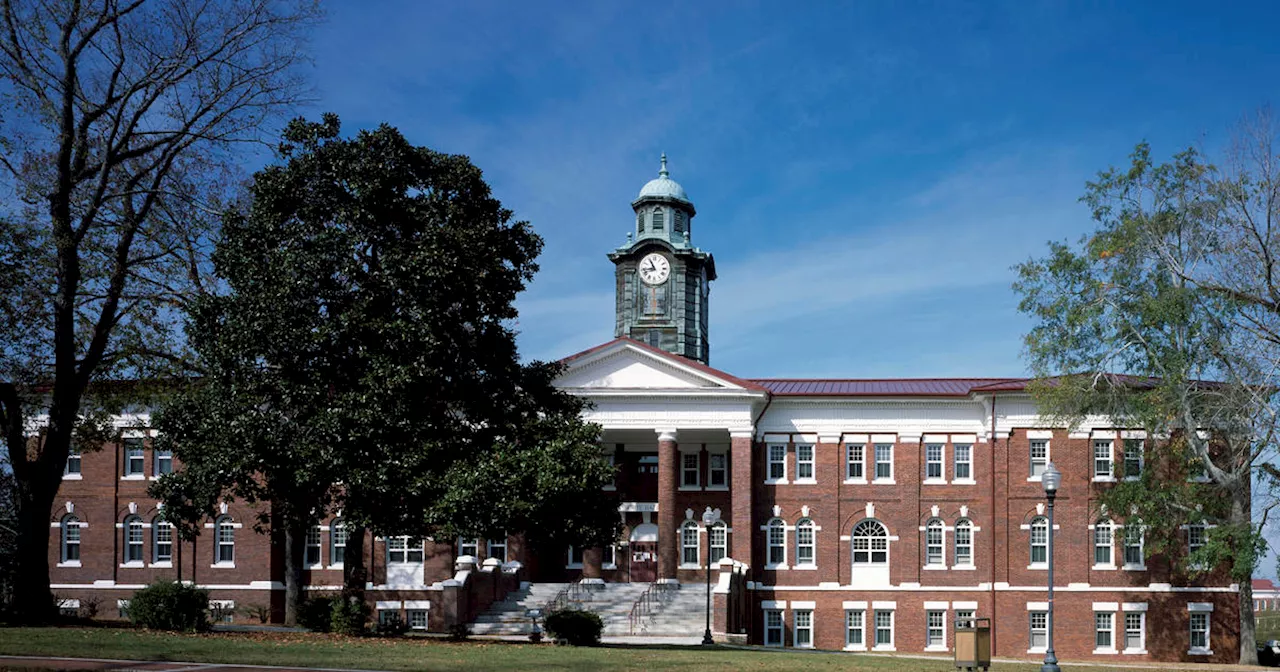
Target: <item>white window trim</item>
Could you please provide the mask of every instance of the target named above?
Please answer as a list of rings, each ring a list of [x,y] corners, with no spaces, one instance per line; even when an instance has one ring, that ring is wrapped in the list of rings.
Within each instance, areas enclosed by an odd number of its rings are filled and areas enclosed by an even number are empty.
[[[872,651],[896,651],[896,606],[887,606],[882,603],[873,603],[872,615],[872,638],[873,644],[871,648]],[[890,623],[889,628],[890,642],[887,644],[881,644],[875,643],[878,628],[875,622],[875,614],[886,612],[890,614]]]
[[[895,452],[895,443],[880,441],[872,444],[872,453],[870,457],[870,463],[872,468],[871,479],[871,484],[884,485],[896,485]],[[878,476],[878,464],[877,447],[883,445],[889,447],[889,477],[883,478]]]
[[[783,559],[783,563],[769,563],[772,545],[770,537],[770,522],[782,519],[774,518],[767,522],[762,527],[766,534],[766,541],[765,545],[766,561],[764,569],[769,570],[782,570],[791,569],[787,561],[788,555],[787,532],[788,527],[783,520],[782,530],[783,532],[781,547],[782,551],[781,555]]]
[[[1111,559],[1109,563],[1097,563],[1096,561],[1091,565],[1091,569],[1095,571],[1113,571],[1117,569],[1116,556],[1116,531],[1121,528],[1112,521],[1108,521],[1111,535],[1110,540],[1110,557]],[[1099,546],[1096,542],[1096,534],[1097,524],[1087,526],[1090,532],[1090,547],[1093,558],[1096,560],[1096,551]]]
[[[799,523],[795,527],[795,540],[794,547],[796,555],[796,560],[794,565],[790,569],[799,570],[817,570],[817,536],[821,528],[810,518],[809,517],[801,520],[808,520],[813,537],[812,543],[813,557],[812,561],[803,563],[799,559]]]
[[[788,443],[766,443],[766,464],[764,485],[784,485],[789,483],[787,465],[787,456],[790,451]],[[770,476],[774,464],[782,464],[782,477],[774,478]],[[776,461],[772,458],[773,448],[779,446],[783,448],[782,460]]]
[[[967,519],[969,524],[968,526],[969,532],[969,562],[958,562],[958,555],[956,552],[956,541],[955,526],[952,527],[952,544],[953,564],[950,569],[961,570],[976,570],[976,566],[975,562],[976,558],[977,534],[980,528],[973,523],[972,519]]]
[[[844,477],[842,480],[844,484],[868,484],[867,463],[868,459],[867,449],[869,444],[865,441],[849,440],[842,444],[843,450],[843,462],[845,469]],[[848,476],[849,472],[849,450],[850,446],[861,446],[862,450],[862,457],[860,462],[862,467],[862,476],[859,478],[851,478]]]
[[[1139,446],[1138,460],[1140,472],[1145,472],[1146,467],[1145,462],[1145,438],[1126,437],[1121,439],[1124,450],[1124,459],[1121,463],[1125,465],[1125,474],[1123,478],[1126,481],[1135,481],[1139,480],[1140,476],[1133,476],[1128,473],[1128,458],[1129,454],[1128,445],[1129,441],[1137,441]]]
[[[780,606],[764,606],[762,616],[764,620],[763,626],[764,640],[764,646],[771,648],[780,648],[785,647],[785,601],[782,601]],[[769,614],[776,611],[780,616],[780,624],[777,629],[779,633],[778,643],[774,644],[769,644]],[[769,605],[767,601],[764,605]]]
[[[922,481],[922,485],[945,485],[947,482],[946,475],[947,451],[945,442],[927,442],[924,445],[925,461],[924,459],[925,475]],[[936,478],[931,478],[927,476],[929,463],[928,456],[929,446],[938,446],[941,452],[940,457],[939,464],[942,475]]]
[[[1121,546],[1121,554],[1122,568],[1127,571],[1146,571],[1145,558],[1145,527],[1139,541],[1139,547],[1143,560],[1139,563],[1129,563],[1126,558],[1127,554],[1126,551],[1128,546],[1127,541],[1127,532],[1128,526],[1121,527],[1116,525],[1115,529],[1119,529],[1124,531]]]
[[[923,545],[925,552],[925,563],[922,568],[924,570],[943,570],[947,569],[947,535],[948,527],[944,521],[941,527],[941,562],[937,563],[930,563],[928,557],[929,549],[928,536],[929,522],[942,519],[931,518],[926,524],[920,528],[923,538]]]
[[[1146,628],[1147,622],[1146,617],[1147,603],[1124,603],[1122,606],[1122,611],[1121,615],[1122,621],[1131,613],[1140,613],[1142,616],[1142,626],[1140,632],[1140,647],[1136,649],[1129,648],[1127,642],[1127,624],[1122,624],[1124,632],[1125,645],[1121,652],[1124,654],[1144,654],[1148,653],[1146,646]]]
[[[574,545],[570,544],[566,550],[566,560],[565,569],[582,569],[585,561],[585,549],[581,549],[581,552],[584,562],[572,562]]]
[[[1189,646],[1187,653],[1189,655],[1206,656],[1213,655],[1213,651],[1211,647],[1212,641],[1212,613],[1214,609],[1213,603],[1188,603],[1187,608],[1189,613],[1188,624],[1188,640],[1190,643],[1190,626],[1191,624],[1190,613],[1206,613],[1210,614],[1206,618],[1205,641],[1208,646],[1204,647],[1193,647]]]
[[[793,484],[812,485],[817,483],[817,446],[816,442],[801,442],[795,444],[793,452],[794,456],[796,477],[792,482]],[[799,476],[801,463],[800,456],[800,449],[802,446],[810,448],[811,460],[806,461],[811,467],[813,476],[802,478]]]
[[[1047,608],[1047,603],[1031,603],[1027,603],[1029,645],[1034,631],[1031,626],[1032,613],[1045,613],[1046,623],[1045,627],[1046,639],[1047,640],[1048,623]],[[1047,650],[1047,641],[1045,646],[1029,646],[1027,653],[1031,654],[1035,653],[1044,654]]]
[[[1044,441],[1045,445],[1045,462],[1046,466],[1052,462],[1052,442],[1051,437],[1045,437],[1031,436],[1032,432],[1028,431],[1028,472],[1027,482],[1036,482],[1038,483],[1042,481],[1041,475],[1031,475],[1030,472],[1033,468],[1033,464],[1030,450],[1032,441]]]
[[[1090,441],[1092,482],[1108,483],[1112,483],[1116,482],[1115,465],[1115,438],[1092,438]],[[1105,476],[1099,476],[1097,472],[1097,444],[1101,442],[1106,442],[1109,446],[1108,454],[1109,470],[1109,474]]]
[[[956,485],[976,485],[974,466],[974,449],[975,443],[971,443],[966,440],[957,444],[953,442],[952,447],[952,477],[951,484]],[[955,476],[957,462],[955,458],[958,453],[956,449],[956,445],[964,445],[969,447],[969,459],[967,463],[969,467],[969,477],[965,478],[959,478]]]
[[[679,485],[677,490],[688,492],[702,490],[702,466],[699,452],[700,448],[679,452],[680,467],[679,474]],[[696,465],[693,469],[688,469],[685,464],[685,458],[690,455],[694,457]],[[691,471],[694,476],[694,481],[692,485],[685,484],[685,475]]]
[[[868,651],[867,625],[867,607],[866,602],[852,603],[846,602],[843,610],[844,618],[844,634],[845,640],[844,651],[864,651]],[[862,617],[862,624],[860,629],[862,634],[862,644],[850,644],[848,634],[850,629],[848,626],[848,614],[851,612],[859,612]]]
[[[707,474],[707,483],[703,490],[710,491],[729,491],[731,465],[728,451],[724,450],[715,450],[713,451],[708,451]],[[711,469],[712,457],[717,455],[724,457],[724,485],[713,485],[711,482],[712,467]]]
[[[1117,646],[1117,612],[1115,603],[1109,603],[1105,607],[1095,604],[1093,609],[1094,619],[1095,643],[1092,653],[1096,655],[1114,655],[1119,653],[1119,649]],[[1098,631],[1097,624],[1097,614],[1108,614],[1111,618],[1111,626],[1110,630],[1111,638],[1111,647],[1098,648],[1096,644]]]
[[[947,608],[929,608],[931,605],[926,605],[925,617],[926,634],[925,639],[926,645],[923,650],[927,652],[946,652],[950,650],[947,644]],[[928,645],[929,630],[928,619],[929,612],[940,612],[942,615],[942,645]]]
[[[793,648],[814,648],[815,619],[814,617],[816,610],[813,606],[806,606],[806,603],[796,602],[792,604],[793,624]],[[798,638],[799,631],[798,622],[799,614],[807,612],[809,616],[809,624],[808,628],[809,636],[809,642],[806,644],[799,643]],[[814,604],[810,602],[809,605]]]
[[[705,566],[701,564],[702,552],[702,539],[705,533],[705,528],[692,521],[686,521],[677,528],[678,538],[678,545],[680,556],[680,562],[677,569],[705,569]],[[698,558],[698,562],[688,563],[684,561],[684,552],[686,548],[684,541],[684,533],[686,529],[694,529],[696,534],[694,547]]]

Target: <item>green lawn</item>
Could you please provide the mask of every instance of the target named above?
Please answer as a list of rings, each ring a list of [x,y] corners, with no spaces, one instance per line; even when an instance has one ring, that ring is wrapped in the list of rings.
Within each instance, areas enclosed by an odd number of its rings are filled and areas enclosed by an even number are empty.
[[[1268,611],[1266,612],[1255,612],[1256,634],[1256,639],[1260,642],[1273,639],[1280,640],[1280,612]]]
[[[450,670],[503,669],[536,670],[584,669],[655,670],[838,670],[849,672],[892,669],[896,672],[940,672],[955,669],[949,659],[923,660],[860,654],[729,649],[706,650],[695,647],[620,647],[578,648],[485,641],[452,644],[438,639],[360,639],[314,634],[259,634],[225,633],[206,635],[176,635],[115,628],[67,628],[0,628],[0,654],[234,663],[318,667],[400,670]],[[993,669],[1005,672],[1038,670],[1038,665],[993,665]]]

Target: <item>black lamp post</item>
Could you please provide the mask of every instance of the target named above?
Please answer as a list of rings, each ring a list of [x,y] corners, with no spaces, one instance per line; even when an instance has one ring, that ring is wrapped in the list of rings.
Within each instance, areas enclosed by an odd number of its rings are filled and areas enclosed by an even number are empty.
[[[711,631],[711,558],[710,547],[712,526],[720,520],[721,514],[719,509],[713,509],[708,506],[701,517],[706,530],[707,546],[706,587],[706,627],[702,643],[704,645],[712,645],[714,642]]]
[[[1060,672],[1060,668],[1055,654],[1053,642],[1054,626],[1054,503],[1057,491],[1061,482],[1061,474],[1053,464],[1049,463],[1042,475],[1042,484],[1047,500],[1048,509],[1047,534],[1048,575],[1047,598],[1047,632],[1046,651],[1041,672]]]

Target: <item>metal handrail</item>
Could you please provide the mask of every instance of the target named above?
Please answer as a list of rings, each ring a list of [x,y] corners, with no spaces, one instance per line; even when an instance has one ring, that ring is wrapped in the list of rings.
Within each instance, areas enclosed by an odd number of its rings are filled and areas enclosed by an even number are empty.
[[[635,636],[637,625],[643,618],[652,614],[656,606],[667,599],[670,585],[661,583],[653,583],[644,591],[634,604],[629,614],[629,633]]]
[[[581,580],[573,583],[561,590],[550,600],[544,606],[544,614],[549,614],[553,612],[568,608],[569,604],[575,602],[580,603],[584,601],[590,601],[591,591],[586,589]],[[583,599],[582,594],[587,596],[587,600]]]

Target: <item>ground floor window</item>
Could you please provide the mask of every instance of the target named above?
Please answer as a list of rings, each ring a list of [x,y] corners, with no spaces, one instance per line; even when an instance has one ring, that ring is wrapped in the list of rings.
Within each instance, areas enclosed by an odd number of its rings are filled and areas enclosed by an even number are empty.
[[[428,610],[414,609],[407,612],[408,620],[408,624],[411,629],[420,630],[426,630],[428,626]]]
[[[394,609],[382,609],[378,611],[378,621],[380,625],[386,626],[401,620],[399,611]]]
[[[1114,650],[1114,614],[1107,612],[1095,612],[1095,650]]]
[[[894,611],[878,610],[875,613],[875,646],[881,648],[888,648],[893,646],[893,623]]]
[[[796,610],[794,613],[794,647],[813,647],[812,631],[813,623],[813,614],[812,610]]]
[[[580,568],[583,566],[584,558],[583,554],[584,548],[577,546],[569,546],[567,556],[567,568]]]
[[[926,612],[926,648],[945,648],[945,612],[938,610],[931,610]]]
[[[1048,628],[1047,625],[1047,612],[1043,611],[1029,611],[1030,630],[1029,641],[1031,651],[1044,651],[1047,647]]]
[[[765,618],[765,646],[783,646],[783,615],[781,610],[766,610],[764,614]]]
[[[846,647],[859,648],[865,647],[864,624],[864,620],[865,612],[861,610],[848,610],[846,613]]]
[[[1192,612],[1190,615],[1190,651],[1193,653],[1204,653],[1209,651],[1209,642],[1210,614],[1207,612]]]
[[[1124,615],[1125,637],[1125,651],[1130,652],[1139,652],[1145,650],[1145,614],[1142,612],[1129,612]]]
[[[974,610],[955,610],[956,627],[973,627],[973,621],[975,617],[975,614]]]
[[[488,557],[495,559],[503,563],[507,562],[507,541],[505,536],[499,539],[492,539],[488,540],[487,553]]]

